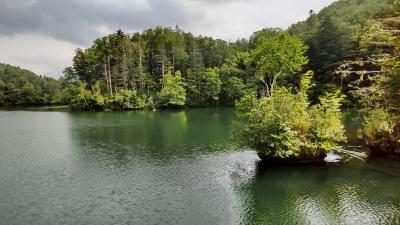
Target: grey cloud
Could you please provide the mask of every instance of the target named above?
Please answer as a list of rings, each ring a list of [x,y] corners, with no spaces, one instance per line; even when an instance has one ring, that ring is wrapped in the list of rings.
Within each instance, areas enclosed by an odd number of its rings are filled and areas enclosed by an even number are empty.
[[[157,25],[172,26],[177,24],[185,26],[193,20],[200,19],[201,14],[197,13],[192,13],[185,8],[185,4],[181,1],[163,0],[135,1],[137,0],[91,1],[82,1],[72,0],[68,1],[56,0],[47,0],[27,1],[3,0],[0,4],[0,34],[9,35],[26,32],[32,32],[45,34],[59,39],[64,40],[78,44],[86,45],[92,41],[94,37],[101,35],[100,26],[113,30],[120,28],[133,31]]]
[[[294,0],[0,0],[0,35],[13,35],[21,33],[37,33],[47,35],[58,39],[85,46],[89,45],[95,38],[120,28],[127,31],[138,31],[158,25],[167,26],[173,26],[177,25],[195,31],[202,29],[204,24],[212,24],[211,30],[223,30],[232,24],[219,24],[219,19],[226,21],[235,20],[237,15],[241,18],[256,18],[258,14],[269,15],[276,15],[275,11],[259,8],[265,5],[271,5],[279,11],[284,5],[290,2],[292,9]],[[315,5],[325,4],[334,0],[303,0],[299,8],[307,6],[304,10],[304,15]],[[257,23],[260,27],[269,25],[267,21],[249,21],[253,24]],[[236,11],[232,18],[232,12],[224,11],[224,7]],[[216,17],[215,13],[223,13]],[[208,30],[204,30],[203,33],[208,34]],[[234,4],[238,7],[232,9]],[[249,9],[253,10],[249,15]],[[246,16],[242,15],[244,11]]]
[[[244,2],[248,2],[250,4],[252,3],[250,2],[254,0],[189,0],[190,1],[200,2],[205,3],[217,4],[221,3],[225,3],[240,2],[238,1]]]
[[[63,68],[70,65],[76,47],[89,47],[92,41],[96,38],[115,31],[120,28],[128,32],[140,31],[157,25],[166,26],[173,26],[178,25],[185,30],[190,31],[198,35],[205,35],[228,40],[235,40],[239,38],[249,37],[255,31],[267,27],[287,27],[292,23],[306,18],[310,9],[317,11],[335,0],[300,0],[272,0],[0,0],[0,62],[14,64],[34,71],[41,74],[60,76]]]
[[[60,76],[64,68],[70,64],[73,56],[76,45],[46,36],[34,34],[19,34],[21,35],[7,36],[0,35],[0,62],[19,66],[33,71],[38,74],[52,76]]]

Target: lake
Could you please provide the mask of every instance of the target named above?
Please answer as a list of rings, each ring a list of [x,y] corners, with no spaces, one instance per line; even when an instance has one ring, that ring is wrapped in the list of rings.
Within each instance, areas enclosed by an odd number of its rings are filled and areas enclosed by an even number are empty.
[[[273,166],[260,163],[256,153],[249,149],[237,149],[230,144],[230,125],[235,115],[233,109],[227,108],[211,109],[194,109],[182,111],[128,112],[84,112],[0,111],[0,224],[5,225],[87,224],[91,225],[110,224],[197,224],[201,225],[216,224],[400,224],[400,162],[395,160],[382,158],[373,158],[366,161],[350,158],[339,164],[321,165],[291,165]],[[358,122],[350,116],[346,120],[349,124]],[[349,135],[354,134],[355,129],[349,129]]]

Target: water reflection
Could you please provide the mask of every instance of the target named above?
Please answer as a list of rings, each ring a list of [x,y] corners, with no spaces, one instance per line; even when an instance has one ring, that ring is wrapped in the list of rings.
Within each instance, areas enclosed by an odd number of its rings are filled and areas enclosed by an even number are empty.
[[[242,201],[249,206],[245,208],[251,208],[249,217],[245,224],[400,224],[400,194],[397,189],[400,183],[399,176],[393,176],[377,171],[378,167],[386,171],[399,172],[399,162],[395,161],[390,162],[386,159],[381,159],[388,165],[382,168],[376,160],[365,165],[355,160],[344,165],[336,166],[297,166],[269,166],[259,162],[257,166],[255,179],[245,186],[246,197]],[[248,195],[254,196],[249,199]]]
[[[94,113],[73,113],[69,114],[72,125],[71,130],[74,139],[78,140],[79,144],[85,150],[108,154],[115,159],[123,163],[129,160],[129,155],[132,157],[140,157],[144,160],[153,160],[166,159],[179,156],[198,154],[220,150],[222,145],[228,144],[230,125],[234,115],[232,109],[225,109],[226,112],[216,111],[212,109],[202,109],[200,110],[176,111],[146,112],[116,112]]]

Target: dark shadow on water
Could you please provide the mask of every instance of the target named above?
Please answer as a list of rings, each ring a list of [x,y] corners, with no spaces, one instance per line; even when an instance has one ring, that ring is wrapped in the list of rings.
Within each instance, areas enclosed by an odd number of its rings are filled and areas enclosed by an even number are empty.
[[[293,172],[298,171],[305,171],[314,169],[317,170],[323,170],[328,169],[328,167],[327,163],[323,162],[298,163],[286,163],[288,164],[278,163],[268,162],[260,160],[256,162],[256,172],[257,176],[263,176],[263,175],[271,172],[272,171],[278,171],[282,170],[293,171]]]
[[[382,155],[371,152],[365,161],[365,166],[368,170],[383,174],[384,175],[389,176],[400,179],[400,172],[399,174],[400,168],[400,161],[399,159],[395,157],[387,156]]]

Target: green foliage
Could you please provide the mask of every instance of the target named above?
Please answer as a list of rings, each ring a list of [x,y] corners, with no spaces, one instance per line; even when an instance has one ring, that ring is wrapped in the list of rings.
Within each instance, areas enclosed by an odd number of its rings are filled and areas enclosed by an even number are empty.
[[[308,91],[315,85],[313,81],[314,73],[314,72],[310,70],[306,72],[306,73],[301,76],[300,83],[300,92],[301,92],[307,95]]]
[[[186,102],[186,95],[185,84],[181,76],[181,72],[177,71],[174,76],[170,73],[164,76],[163,87],[156,97],[157,106],[160,107],[181,107],[185,106]]]
[[[135,110],[150,109],[154,108],[154,103],[151,97],[147,97],[146,95],[138,95],[135,91],[123,89],[118,90],[117,92],[112,95],[103,95],[101,92],[101,82],[97,82],[89,88],[86,83],[80,82],[76,82],[68,87],[69,88],[64,89],[64,95],[70,98],[65,100],[68,101],[70,108],[75,111],[91,111],[114,110]]]
[[[369,111],[364,119],[364,125],[362,131],[361,131],[363,136],[364,135],[370,138],[381,136],[386,133],[391,134],[395,125],[394,120],[394,118],[390,115],[388,111],[382,108],[379,108]]]
[[[300,145],[300,137],[298,132],[303,128],[305,120],[305,113],[306,103],[301,101],[303,99],[296,95],[291,94],[286,88],[277,88],[273,97],[265,97],[258,99],[253,95],[243,97],[236,105],[237,109],[238,120],[234,124],[234,135],[241,144],[246,145],[257,150],[259,156],[269,156],[285,158],[299,155]]]
[[[340,0],[327,7],[317,14],[311,11],[308,19],[292,26],[287,30],[266,28],[255,32],[248,40],[244,39],[231,42],[200,36],[195,36],[178,28],[167,28],[159,27],[145,30],[139,33],[129,34],[119,31],[96,40],[90,48],[83,50],[77,50],[72,66],[65,70],[66,77],[71,80],[77,79],[85,82],[91,87],[97,80],[104,80],[105,86],[102,90],[103,94],[107,93],[111,95],[121,89],[132,90],[158,100],[166,101],[168,89],[164,90],[165,77],[177,70],[182,72],[181,77],[185,81],[186,105],[191,106],[230,105],[250,90],[257,90],[259,96],[270,96],[277,84],[289,87],[296,88],[299,81],[299,74],[308,69],[315,71],[316,85],[312,85],[308,93],[313,103],[318,102],[319,96],[334,89],[331,85],[338,86],[348,94],[347,81],[339,83],[338,78],[334,72],[341,61],[362,53],[357,49],[356,38],[361,26],[367,18],[382,15],[388,8],[388,0]],[[166,102],[158,102],[159,107],[165,107]],[[305,54],[309,55],[309,63]]]
[[[364,122],[364,127],[360,131],[360,137],[362,137],[369,147],[377,152],[391,154],[393,153],[400,154],[400,120],[398,116],[400,111],[400,47],[400,36],[399,32],[400,24],[400,19],[397,15],[396,10],[399,6],[398,1],[391,1],[390,10],[376,18],[368,20],[363,26],[358,36],[360,50],[364,57],[350,60],[341,66],[339,73],[346,75],[347,79],[351,81],[350,84],[353,90],[353,95],[366,114]]]
[[[231,77],[226,77],[226,81],[225,79],[223,83],[222,81],[221,93],[223,100],[224,98],[224,103],[229,105],[234,104],[235,100],[239,99],[245,94],[246,88],[245,84],[243,83],[242,79],[239,78],[234,76],[229,76]]]
[[[94,111],[96,107],[96,101],[91,91],[86,89],[86,84],[84,83],[78,83],[76,89],[72,90],[74,91],[73,96],[70,101],[70,105],[71,109],[78,111],[85,110]]]
[[[345,27],[340,27],[339,23],[334,18],[330,17],[326,17],[322,20],[318,31],[312,40],[308,41],[310,48],[309,52],[310,60],[310,65],[313,70],[317,73],[316,79],[321,82],[327,82],[332,81],[336,78],[333,76],[329,77],[324,73],[332,71],[338,66],[337,63],[341,60],[349,57],[354,54],[355,47],[355,43],[352,38],[352,33]]]
[[[320,103],[310,107],[309,112],[311,123],[311,130],[313,138],[313,145],[316,145],[323,149],[331,149],[336,146],[338,142],[346,140],[344,133],[344,128],[341,121],[342,118],[340,109],[341,103],[345,97],[338,91],[334,93],[329,93],[324,96],[320,97]]]
[[[398,0],[389,0],[389,5],[388,16],[394,17],[396,16],[400,16],[400,1]]]
[[[178,70],[182,72],[181,76],[187,83],[186,90],[190,104],[202,106],[217,103],[221,85],[217,77],[208,68],[220,67],[232,55],[234,45],[222,40],[217,40],[207,37],[195,37],[190,33],[184,32],[177,27],[175,29],[169,28],[156,27],[132,35],[119,31],[96,40],[90,48],[83,50],[77,49],[72,66],[65,69],[65,76],[71,80],[79,80],[85,82],[90,86],[101,80],[105,80],[105,87],[103,91],[111,95],[121,89],[132,90],[156,98],[157,93],[163,92],[165,78],[168,74]],[[160,103],[163,108],[164,103]]]
[[[367,85],[358,85],[356,94],[360,97],[364,106],[371,107],[386,107],[392,110],[399,112],[400,106],[399,98],[400,96],[400,58],[400,35],[398,31],[400,27],[400,17],[388,17],[369,21],[366,25],[360,38],[361,45],[364,51],[368,54],[371,61],[380,68],[376,73],[371,75],[367,78],[369,82]]]
[[[261,158],[267,157],[276,158],[316,158],[333,149],[338,143],[345,140],[343,127],[341,123],[340,102],[341,99],[337,93],[328,95],[322,98],[319,104],[309,107],[307,96],[304,91],[294,94],[287,88],[277,87],[273,96],[264,97],[257,99],[255,95],[247,95],[237,102],[237,114],[238,118],[234,124],[234,138],[241,144],[255,149]],[[310,78],[310,72],[303,77],[304,84]]]
[[[59,94],[62,88],[63,84],[63,79],[57,80],[52,78],[39,76],[30,71],[26,70],[16,67],[10,65],[0,64],[0,105],[41,105],[54,103],[58,103],[54,97],[55,95]]]
[[[250,90],[255,88],[254,81],[254,74],[250,66],[250,54],[247,52],[241,52],[227,60],[222,66],[218,68],[217,72],[219,75],[222,83],[221,90],[219,98],[221,103],[225,105],[234,105],[235,101],[239,99],[244,96],[246,92]]]
[[[257,42],[257,46],[253,52],[253,60],[256,70],[256,77],[264,84],[264,90],[262,91],[262,95],[271,96],[275,85],[278,79],[282,79],[288,76],[293,75],[300,71],[302,68],[308,61],[305,55],[307,48],[303,43],[302,40],[297,37],[289,35],[287,32],[281,32],[273,35],[269,35],[260,37]]]
[[[312,10],[308,19],[293,25],[288,29],[289,34],[301,36],[309,47],[308,53],[309,61],[309,68],[315,72],[316,85],[315,90],[310,97],[315,101],[317,100],[319,95],[330,90],[325,90],[326,84],[330,83],[340,87],[348,96],[352,90],[346,86],[353,79],[345,80],[335,74],[336,69],[346,60],[356,57],[363,57],[363,52],[358,48],[357,39],[361,27],[368,19],[381,16],[389,9],[388,0],[340,0],[323,9],[316,15]]]
[[[69,103],[78,110],[92,110],[113,109],[117,110],[140,109],[144,107],[154,107],[156,101],[158,107],[232,105],[236,100],[253,91],[258,91],[257,96],[271,96],[276,85],[280,85],[297,89],[299,82],[299,74],[308,69],[315,71],[316,85],[312,84],[305,93],[309,95],[312,103],[318,102],[319,96],[334,89],[338,86],[348,94],[352,91],[347,80],[342,79],[339,86],[335,69],[341,62],[357,55],[366,58],[370,55],[369,43],[386,38],[394,46],[399,46],[397,39],[391,34],[381,33],[380,39],[376,38],[365,39],[367,51],[358,48],[357,40],[362,32],[361,25],[369,18],[385,15],[388,11],[392,17],[398,15],[398,0],[389,0],[394,2],[389,8],[388,0],[339,0],[327,7],[317,14],[311,11],[308,19],[292,26],[287,30],[266,28],[255,32],[248,40],[244,39],[230,42],[203,36],[194,36],[189,32],[184,32],[180,28],[158,27],[131,34],[125,33],[121,30],[95,40],[88,49],[77,49],[71,65],[64,70],[65,79],[56,80],[49,78],[34,78],[26,72],[16,72],[26,77],[2,74],[14,73],[14,69],[0,67],[0,105],[27,104],[60,104]],[[395,84],[400,83],[398,72],[399,64],[397,59],[382,65],[385,71],[392,71],[393,77],[389,80]],[[392,99],[390,104],[397,107],[393,99],[400,98],[397,84],[386,93]],[[173,71],[181,71],[181,78],[185,84],[170,82]],[[382,28],[387,28],[387,24],[397,25],[395,19],[387,22],[375,21]],[[77,81],[83,82],[86,92],[80,86]]]
[[[394,116],[385,109],[381,108],[376,108],[378,109],[369,110],[364,118],[364,122],[363,127],[359,132],[359,136],[364,139],[367,145],[373,150],[379,153],[392,154],[400,154],[400,120]]]
[[[201,99],[205,102],[211,103],[215,103],[218,101],[222,83],[216,70],[212,68],[208,68],[201,72],[201,78],[200,83],[203,85],[200,85],[204,88],[200,90],[201,92]]]
[[[56,103],[64,105],[68,105],[72,102],[71,101],[75,95],[77,89],[79,85],[79,82],[69,82],[61,91],[56,93],[53,98],[53,103]]]
[[[106,109],[113,110],[134,110],[153,109],[155,108],[155,104],[152,97],[149,97],[145,95],[140,95],[138,94],[134,91],[130,90],[120,89],[114,95],[110,96],[110,95],[106,96]]]

